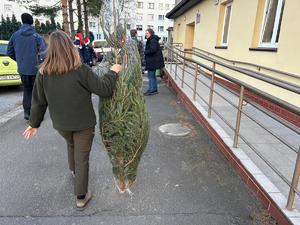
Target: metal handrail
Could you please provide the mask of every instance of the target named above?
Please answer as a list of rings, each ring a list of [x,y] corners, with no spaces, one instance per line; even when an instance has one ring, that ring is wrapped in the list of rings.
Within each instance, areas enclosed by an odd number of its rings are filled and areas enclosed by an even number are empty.
[[[230,70],[232,66],[233,67],[240,71],[237,72],[245,71],[247,74],[245,75],[251,76],[257,79],[261,78],[264,81],[280,87],[286,89],[289,87],[290,87],[292,88],[290,89],[299,94],[300,90],[300,86],[281,79],[270,76],[272,75],[265,74],[247,69],[239,67],[233,66],[227,65],[229,64],[225,64],[227,68],[230,66]],[[202,55],[204,54],[198,53],[193,52],[189,54],[192,54],[203,59],[213,62],[218,62],[218,65],[224,66],[224,63],[223,63],[208,56]],[[300,76],[297,78],[300,79]]]
[[[194,53],[190,51],[185,51],[178,49],[178,51],[182,51],[181,52],[186,54],[190,54],[194,55],[211,62],[221,66],[232,70],[233,71],[241,73],[248,76],[268,83],[284,89],[295,93],[300,94],[300,86],[278,79],[272,77],[267,75],[262,76],[262,74],[254,73],[253,71],[249,71],[233,66],[227,64],[219,61],[212,58],[195,53]]]
[[[184,89],[184,84],[193,91],[193,99],[197,96],[208,106],[208,117],[211,118],[211,110],[224,121],[227,126],[234,131],[234,142],[233,147],[236,148],[238,143],[238,138],[241,138],[264,162],[290,187],[290,191],[286,209],[291,210],[295,199],[295,195],[300,193],[297,189],[297,185],[300,177],[300,151],[299,151],[275,133],[263,126],[260,122],[253,118],[243,110],[243,101],[245,101],[244,90],[246,89],[266,99],[299,116],[300,114],[300,108],[262,91],[244,82],[234,78],[220,71],[215,69],[216,64],[224,64],[212,59],[208,60],[212,62],[214,66],[210,67],[200,62],[185,56],[190,52],[180,50],[171,45],[167,45],[166,48],[168,51],[168,60],[171,63],[170,68],[172,72],[172,64],[175,64],[175,81],[178,76],[182,87]],[[242,114],[261,127],[298,155],[296,163],[292,183],[277,169],[239,132]],[[239,103],[237,107],[229,100],[222,96],[218,91],[214,90],[215,74],[240,86],[240,94],[235,93],[228,87],[221,85],[224,88],[239,97]],[[212,106],[214,92],[216,94],[238,110],[236,120],[235,128],[219,113]],[[210,90],[208,103],[196,90],[198,81],[204,84]],[[300,133],[300,129],[282,121],[278,118],[274,118],[280,123],[294,131],[298,134]],[[184,81],[184,77],[185,73],[194,76],[194,87]],[[277,117],[270,114],[248,99],[247,100],[250,104],[272,118]],[[200,80],[199,75],[203,75],[211,80],[211,86]],[[229,68],[237,72],[245,74],[245,70],[241,72],[239,68]],[[177,67],[182,69],[181,79],[177,72]],[[195,74],[186,70],[188,68],[195,69]],[[212,73],[211,75],[202,70],[204,69]],[[290,90],[291,86],[286,88]],[[180,67],[178,63],[180,63]]]
[[[202,63],[190,58],[182,56],[183,55],[177,54],[184,60],[193,63],[197,64],[201,67],[202,67],[211,72],[217,74],[217,75],[226,79],[241,86],[243,86],[254,93],[278,105],[299,116],[300,116],[300,108],[285,101],[269,94],[244,82],[222,72],[218,70],[211,68],[208,66]],[[189,53],[176,48],[170,45],[166,45],[167,48],[172,52],[176,54],[176,51],[180,53],[186,54],[190,54]],[[251,74],[249,74],[244,71],[240,71],[240,70],[230,66],[228,66],[223,63],[221,64],[225,66],[226,67],[231,69],[234,71],[242,73],[251,76]],[[255,78],[257,79],[274,85],[277,86],[276,84],[268,82],[262,78]],[[285,89],[289,91],[294,92],[290,87],[286,87]],[[298,91],[294,93],[300,94],[300,90],[296,90]],[[211,62],[218,63],[217,61],[213,61]]]
[[[192,47],[192,51],[197,51],[202,52],[208,55],[208,56],[212,56],[228,62],[234,64],[239,64],[243,65],[252,66],[258,68],[259,72],[262,69],[273,72],[283,75],[285,75],[291,77],[300,79],[300,75],[294,74],[272,68],[271,68],[264,66],[252,63],[241,61],[228,59],[212,53],[202,49],[196,47]]]

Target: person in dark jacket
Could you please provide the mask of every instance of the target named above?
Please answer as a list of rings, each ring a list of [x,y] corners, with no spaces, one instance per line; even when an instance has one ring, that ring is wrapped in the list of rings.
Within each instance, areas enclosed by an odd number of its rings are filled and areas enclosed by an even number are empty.
[[[36,134],[43,120],[47,108],[48,107],[53,126],[66,141],[68,148],[68,158],[69,168],[75,180],[76,207],[80,208],[84,208],[93,195],[88,190],[89,157],[94,136],[94,128],[96,124],[96,118],[92,103],[91,94],[94,93],[102,97],[107,97],[112,96],[116,84],[117,76],[121,69],[121,66],[116,64],[112,66],[110,71],[103,76],[99,76],[93,72],[91,68],[81,62],[80,56],[78,51],[67,34],[61,31],[56,31],[51,34],[49,41],[49,49],[48,54],[45,60],[41,65],[39,69],[33,91],[31,113],[29,121],[29,126],[23,133],[24,138],[27,139]]]
[[[78,31],[77,32],[75,35],[75,39],[73,43],[76,48],[77,48],[80,55],[82,62],[83,60],[83,47],[84,43],[83,38],[83,34]]]
[[[143,67],[144,63],[144,45],[142,41],[140,40],[138,40],[137,35],[137,31],[136,29],[132,29],[131,31],[130,29],[130,33],[131,39],[135,41],[137,45],[138,50],[141,60],[141,64]]]
[[[15,32],[11,37],[8,45],[7,54],[8,56],[17,62],[18,68],[18,73],[20,74],[24,88],[23,97],[24,119],[28,120],[30,115],[32,92],[33,87],[38,69],[37,66],[43,61],[43,57],[46,50],[46,44],[44,40],[36,31],[32,25],[33,23],[33,17],[27,13],[22,13],[21,18],[23,24],[18,31]]]
[[[91,67],[93,66],[93,59],[96,58],[96,55],[93,48],[90,46],[90,42],[89,38],[85,38],[84,40],[84,44],[82,48],[82,52],[83,62]]]
[[[92,44],[95,38],[93,32],[89,31],[88,37],[90,41],[91,45]]]
[[[156,71],[157,69],[161,69],[165,66],[164,63],[163,55],[159,43],[160,38],[156,35],[155,35],[153,30],[151,29],[147,29],[146,32],[146,37],[147,39],[146,46],[144,54],[145,54],[146,68],[144,69],[148,70],[149,85],[148,90],[143,94],[146,95],[153,95],[158,93],[156,75]]]

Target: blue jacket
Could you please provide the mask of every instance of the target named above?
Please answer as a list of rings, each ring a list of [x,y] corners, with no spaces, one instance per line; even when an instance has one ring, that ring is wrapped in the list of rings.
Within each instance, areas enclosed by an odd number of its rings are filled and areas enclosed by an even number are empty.
[[[44,40],[35,30],[33,26],[27,24],[23,24],[18,31],[15,32],[11,37],[8,45],[7,54],[8,56],[17,62],[18,68],[18,72],[23,75],[36,75],[38,69],[37,64],[38,66],[38,54],[43,54],[46,50],[46,44]]]

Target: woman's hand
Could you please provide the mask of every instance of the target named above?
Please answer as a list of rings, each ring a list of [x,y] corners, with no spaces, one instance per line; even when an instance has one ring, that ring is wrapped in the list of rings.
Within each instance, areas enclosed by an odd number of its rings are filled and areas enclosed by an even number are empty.
[[[114,64],[111,68],[111,70],[117,73],[119,73],[121,71],[122,67],[122,66],[118,64]]]
[[[23,136],[27,141],[28,139],[36,134],[38,130],[38,128],[32,128],[31,126],[27,126],[29,127],[24,131]]]

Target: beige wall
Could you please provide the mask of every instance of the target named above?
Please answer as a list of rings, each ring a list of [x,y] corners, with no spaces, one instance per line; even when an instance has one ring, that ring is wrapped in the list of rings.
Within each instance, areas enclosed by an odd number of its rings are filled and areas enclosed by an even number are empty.
[[[269,74],[275,77],[300,85],[300,28],[300,0],[286,0],[282,21],[277,53],[273,52],[250,51],[249,48],[255,44],[254,40],[257,35],[257,28],[255,32],[255,27],[259,21],[257,18],[258,4],[264,4],[264,0],[233,0],[229,37],[228,49],[214,49],[218,42],[218,30],[219,18],[221,4],[215,5],[213,0],[203,0],[202,2],[191,9],[183,15],[175,19],[174,32],[175,42],[185,43],[186,31],[186,25],[195,21],[197,12],[201,15],[200,23],[195,24],[193,46],[200,48],[229,59],[253,63],[295,74],[299,76],[299,79],[282,77],[275,74]],[[279,89],[252,79],[232,73],[233,76],[236,76],[245,81],[280,98],[300,107],[300,96],[286,92],[285,90]],[[180,24],[180,30],[178,33],[178,24]]]

